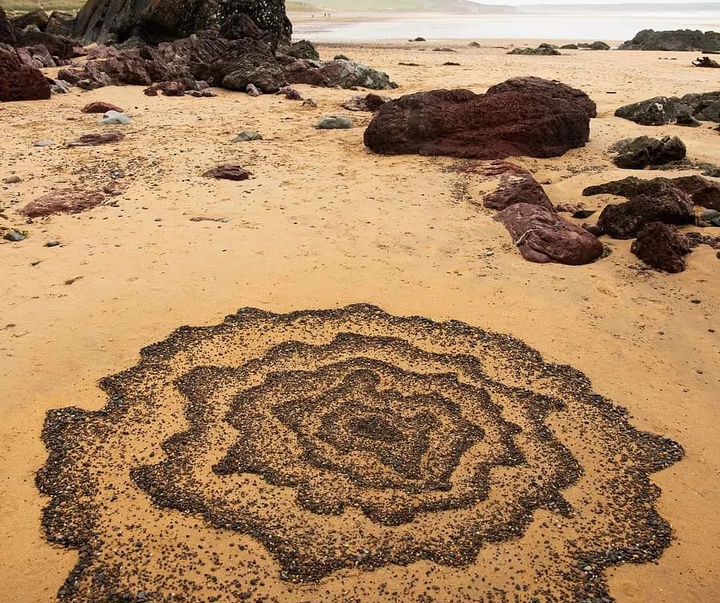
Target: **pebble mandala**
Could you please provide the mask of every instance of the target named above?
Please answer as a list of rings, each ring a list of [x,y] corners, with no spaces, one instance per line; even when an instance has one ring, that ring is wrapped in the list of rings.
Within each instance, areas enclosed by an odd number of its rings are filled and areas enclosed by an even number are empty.
[[[683,448],[668,439],[633,429],[624,410],[593,392],[586,377],[572,367],[549,364],[521,341],[454,321],[440,323],[419,317],[395,317],[367,304],[332,310],[279,314],[244,308],[215,327],[182,327],[164,341],[143,349],[139,365],[100,382],[109,399],[102,411],[90,412],[71,407],[48,412],[43,435],[50,456],[36,477],[39,489],[51,498],[42,518],[46,540],[79,551],[79,560],[56,596],[63,602],[149,601],[158,602],[252,601],[315,602],[421,601],[552,602],[611,601],[603,571],[613,565],[654,561],[671,542],[671,528],[653,507],[659,492],[647,476],[681,459]]]

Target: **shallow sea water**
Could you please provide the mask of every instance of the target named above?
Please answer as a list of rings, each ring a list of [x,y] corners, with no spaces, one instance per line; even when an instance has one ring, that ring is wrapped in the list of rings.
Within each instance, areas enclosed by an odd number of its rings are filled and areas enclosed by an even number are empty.
[[[412,38],[420,36],[430,39],[511,39],[624,40],[630,39],[640,30],[650,28],[658,30],[677,29],[695,29],[720,31],[720,10],[695,13],[684,12],[602,13],[577,13],[565,12],[538,14],[496,15],[449,15],[407,16],[390,15],[386,20],[369,20],[350,23],[318,18],[294,23],[294,35],[295,39],[308,38],[316,42],[371,41]]]

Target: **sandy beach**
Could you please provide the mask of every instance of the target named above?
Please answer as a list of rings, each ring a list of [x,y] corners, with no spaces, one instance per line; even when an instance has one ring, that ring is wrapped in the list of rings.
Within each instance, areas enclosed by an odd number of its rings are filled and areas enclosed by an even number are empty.
[[[0,242],[0,279],[4,284],[0,335],[0,534],[1,602],[51,602],[78,559],[78,552],[46,543],[40,517],[49,499],[38,492],[34,476],[48,458],[41,434],[47,410],[70,406],[97,411],[108,401],[97,381],[137,365],[141,348],[166,339],[178,326],[214,326],[242,306],[280,313],[373,303],[392,315],[459,321],[523,341],[550,362],[570,365],[589,377],[594,391],[628,410],[632,426],[675,440],[686,450],[684,459],[649,477],[662,491],[655,508],[672,527],[672,542],[658,561],[607,569],[610,595],[619,603],[710,603],[720,600],[720,325],[720,260],[709,246],[701,246],[689,256],[687,271],[674,275],[648,270],[630,251],[631,242],[604,238],[612,253],[593,264],[577,267],[526,262],[515,249],[506,231],[480,203],[484,182],[451,169],[460,162],[452,158],[375,155],[364,147],[362,136],[372,114],[348,112],[339,107],[354,91],[295,86],[317,109],[275,95],[251,96],[218,89],[218,98],[146,97],[140,87],[113,87],[0,106],[5,135],[0,145],[0,180],[17,174],[22,182],[0,185],[0,225],[28,232],[23,243]],[[682,176],[696,171],[630,172],[615,167],[606,149],[619,139],[643,135],[678,135],[686,144],[690,161],[718,163],[718,134],[707,121],[697,128],[640,126],[612,115],[618,106],[656,96],[717,90],[716,70],[692,68],[693,53],[563,51],[563,56],[507,56],[509,47],[539,42],[498,39],[470,48],[467,40],[319,45],[324,60],[340,53],[389,73],[399,86],[392,97],[429,89],[462,87],[478,92],[513,76],[530,75],[557,80],[585,91],[599,105],[588,145],[555,159],[512,158],[535,174],[554,203],[584,203],[588,209],[602,209],[614,197],[581,197],[583,187],[629,176]],[[52,189],[74,186],[97,191],[114,179],[128,188],[90,212],[28,220],[15,210]],[[122,107],[133,119],[120,143],[94,148],[65,148],[63,143],[104,128],[79,110],[90,101],[107,101]],[[283,600],[312,601],[344,597],[342,579],[295,587]],[[201,174],[225,161],[240,163],[253,174],[244,182],[215,181]],[[400,580],[397,567],[366,574],[370,601],[410,601],[373,587],[385,580]],[[345,114],[354,120],[351,130],[319,131],[313,126],[325,114]],[[424,560],[400,569],[418,580],[435,566]],[[257,130],[265,139],[242,144],[230,142],[242,130]],[[443,565],[438,583],[471,588]],[[271,558],[259,554],[260,571],[278,573]],[[473,600],[454,590],[436,601]],[[161,450],[149,427],[147,449]],[[457,53],[432,52],[436,46],[451,46]],[[43,138],[56,142],[52,147],[32,146]]]

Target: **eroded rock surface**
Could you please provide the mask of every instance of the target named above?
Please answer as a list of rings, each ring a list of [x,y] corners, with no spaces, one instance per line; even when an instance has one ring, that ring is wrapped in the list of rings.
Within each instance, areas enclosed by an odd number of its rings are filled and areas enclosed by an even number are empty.
[[[0,102],[50,99],[51,93],[50,85],[44,76],[38,69],[24,64],[15,48],[9,45],[0,43]]]
[[[590,263],[601,257],[603,253],[603,247],[599,239],[581,227],[565,220],[552,211],[544,207],[522,203],[517,203],[498,213],[495,219],[501,222],[508,230],[524,258],[529,261],[540,263],[554,262],[572,265],[578,265]]]

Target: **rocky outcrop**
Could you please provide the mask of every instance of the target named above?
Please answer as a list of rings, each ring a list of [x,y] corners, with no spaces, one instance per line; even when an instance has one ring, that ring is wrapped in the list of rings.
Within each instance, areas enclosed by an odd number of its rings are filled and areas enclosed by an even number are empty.
[[[176,82],[185,90],[196,90],[198,80],[233,90],[244,91],[250,83],[264,92],[274,92],[286,84],[282,69],[273,56],[270,45],[262,41],[248,38],[240,40],[229,40],[212,33],[200,36],[194,36],[169,43],[162,43],[156,48],[148,46],[124,50],[106,60],[90,60],[80,69],[60,71],[59,77],[85,88],[96,88],[109,85],[136,85],[149,86],[154,83]]]
[[[694,117],[695,120],[720,122],[720,91],[703,93],[691,93],[680,98],[663,96],[655,97],[618,108],[615,112],[615,116],[630,120],[641,125],[660,125],[680,123]]]
[[[495,219],[501,222],[508,230],[524,258],[529,261],[541,263],[554,262],[572,265],[578,265],[590,263],[601,257],[604,251],[601,242],[593,235],[582,228],[563,219],[547,208],[518,202],[497,214]]]
[[[365,132],[364,143],[374,152],[386,154],[407,154],[438,155],[482,159],[500,159],[510,156],[552,157],[561,155],[573,148],[581,147],[589,140],[589,121],[595,110],[594,103],[582,92],[558,83],[531,78],[518,78],[492,88],[485,94],[476,94],[468,90],[438,90],[409,95],[386,103],[377,111]]]
[[[245,15],[260,29],[275,46],[289,42],[293,28],[286,14],[284,0],[215,0],[211,2],[204,0],[109,0],[88,0],[79,12],[75,23],[74,34],[85,43],[114,41],[122,42],[136,36],[147,43],[155,43],[183,38],[200,31],[219,28],[234,21],[238,23],[238,17]]]
[[[688,239],[673,226],[658,222],[652,222],[644,227],[638,234],[637,239],[631,244],[631,252],[648,265],[658,270],[673,273],[678,273],[684,271],[686,267],[685,256],[690,253],[692,249]]]
[[[16,42],[16,34],[15,29],[8,19],[4,9],[0,5],[0,43],[14,46]]]
[[[49,16],[41,7],[35,10],[11,19],[10,21],[15,28],[19,30],[23,30],[27,27],[35,27],[42,31],[46,28],[49,20]]]
[[[584,49],[596,51],[600,50],[603,51],[611,50],[611,46],[606,43],[602,41],[596,41],[592,43],[580,43],[577,45],[579,49]]]
[[[648,28],[637,33],[633,39],[622,44],[618,49],[623,50],[677,51],[720,51],[720,34],[712,31],[704,32],[697,30],[688,30],[656,31]]]
[[[630,177],[623,179],[585,188],[582,193],[585,197],[601,194],[607,194],[629,198],[639,195],[660,195],[665,194],[670,190],[674,190],[679,198],[687,195],[691,204],[720,211],[720,184],[697,175],[672,178],[665,178],[659,177],[651,179],[642,179],[635,177]]]
[[[0,102],[49,99],[51,95],[50,85],[42,73],[37,69],[24,64],[15,48],[5,44],[0,43]]]
[[[684,159],[687,151],[685,145],[680,138],[667,136],[660,139],[652,138],[645,135],[637,138],[622,140],[615,144],[613,148],[618,153],[613,159],[613,163],[619,167],[626,169],[642,169],[651,165],[663,165]]]
[[[392,82],[387,74],[360,63],[344,59],[322,62],[289,57],[283,61],[283,70],[289,84],[307,84],[316,86],[329,87],[337,86],[347,89],[358,87],[376,90],[385,90],[397,88],[396,84]]]

